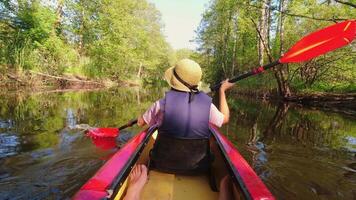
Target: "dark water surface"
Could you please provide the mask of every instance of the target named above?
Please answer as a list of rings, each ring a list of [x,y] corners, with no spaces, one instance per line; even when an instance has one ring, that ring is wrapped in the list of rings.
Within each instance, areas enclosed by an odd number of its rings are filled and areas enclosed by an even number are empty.
[[[80,124],[87,124],[100,127],[114,127],[124,124],[144,111],[150,104],[163,95],[162,91],[152,89],[140,90],[131,88],[117,90],[69,92],[55,93],[50,92],[33,94],[15,93],[0,94],[0,199],[61,199],[70,198],[118,148],[105,149],[96,147],[90,139],[86,137],[80,129],[69,129]],[[307,109],[290,105],[277,105],[244,98],[228,96],[232,111],[230,124],[221,130],[234,142],[242,154],[254,168],[271,191],[279,199],[356,199],[356,118],[333,113]],[[132,128],[128,130],[134,133],[139,129]]]

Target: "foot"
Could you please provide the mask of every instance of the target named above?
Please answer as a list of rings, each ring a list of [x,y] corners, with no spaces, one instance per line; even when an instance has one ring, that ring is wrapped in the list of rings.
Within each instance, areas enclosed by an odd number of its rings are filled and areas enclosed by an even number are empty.
[[[147,181],[147,167],[144,165],[136,165],[132,170],[129,176],[127,193],[124,199],[125,200],[139,200],[141,192],[142,192],[144,186]]]
[[[233,197],[231,189],[231,181],[229,177],[227,176],[226,176],[221,180],[220,184],[219,193],[219,198],[217,199],[222,200],[229,200],[233,199]]]

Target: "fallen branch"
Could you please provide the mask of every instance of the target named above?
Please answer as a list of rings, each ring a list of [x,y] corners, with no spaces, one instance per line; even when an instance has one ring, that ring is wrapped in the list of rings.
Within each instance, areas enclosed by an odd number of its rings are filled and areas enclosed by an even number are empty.
[[[15,81],[21,83],[19,84],[24,84],[24,81],[23,81],[18,77],[14,75],[8,74],[7,73],[7,77]]]
[[[82,80],[78,79],[68,78],[56,76],[51,75],[38,72],[30,71],[28,71],[32,74],[33,74],[46,77],[55,79],[60,80],[68,81],[73,82],[87,83],[92,84],[100,85],[105,86],[104,84],[99,82],[93,81]]]
[[[303,15],[299,14],[291,13],[288,11],[279,11],[277,8],[271,7],[269,8],[267,8],[271,11],[275,11],[280,13],[283,14],[293,17],[303,18],[315,20],[322,21],[329,21],[334,22],[347,20],[347,18],[338,18],[334,16],[333,16],[330,18],[322,18],[311,16]],[[249,4],[245,4],[246,6],[251,7],[257,9],[262,9],[260,8],[262,7],[251,4],[247,3]],[[341,3],[345,4],[348,2],[343,2]],[[340,3],[342,2],[337,2]],[[350,6],[352,6],[351,4]]]
[[[321,108],[324,110],[341,113],[346,114],[353,117],[356,117],[356,93],[341,94],[325,93],[317,93],[313,94],[305,94],[288,97],[286,100],[292,102],[305,106],[318,109]]]
[[[317,103],[328,102],[338,104],[344,104],[348,102],[353,103],[351,104],[356,105],[356,93],[339,94],[329,93],[314,93],[312,94],[305,94],[293,96],[287,98],[288,101],[293,101],[301,103],[307,103],[305,104],[312,103]]]

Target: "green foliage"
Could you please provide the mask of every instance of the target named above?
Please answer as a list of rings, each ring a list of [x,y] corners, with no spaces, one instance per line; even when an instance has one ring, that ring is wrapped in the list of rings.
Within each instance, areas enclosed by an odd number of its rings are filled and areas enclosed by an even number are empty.
[[[128,76],[134,76],[139,72],[145,76],[156,76],[156,73],[151,73],[161,66],[166,66],[168,62],[167,52],[169,52],[169,47],[164,38],[161,32],[160,17],[159,13],[152,5],[143,0],[137,0],[133,1],[129,0],[112,1],[102,1],[99,5],[93,4],[81,4],[90,10],[80,17],[83,19],[88,19],[85,27],[79,26],[76,32],[81,32],[86,33],[87,37],[94,34],[95,39],[80,41],[86,54],[90,57],[92,61],[86,68],[89,75],[94,76],[107,76],[115,78],[124,79]],[[80,10],[79,7],[74,9]]]
[[[16,70],[29,69],[54,74],[72,73],[97,77],[103,77],[116,79],[139,78],[156,78],[162,75],[162,67],[168,67],[172,51],[162,35],[161,28],[160,14],[153,5],[144,0],[104,0],[94,1],[82,0],[76,1],[72,0],[58,1],[50,4],[37,0],[30,1],[22,0],[0,2],[0,48],[0,65],[2,69],[12,69]]]
[[[7,33],[5,30],[1,32],[5,37],[1,42],[5,48],[1,55],[2,64],[10,64],[15,69],[33,69],[41,71],[49,72],[53,74],[59,74],[63,72],[65,68],[75,64],[77,61],[77,55],[74,49],[64,42],[60,36],[56,34],[56,29],[57,17],[53,9],[41,4],[40,1],[17,1],[18,9],[14,10],[7,6],[8,17],[11,15],[15,16],[10,20],[3,19],[1,22],[2,26],[8,28]]]
[[[51,72],[52,73],[57,73],[61,74],[68,68],[77,64],[78,64],[78,53],[72,48],[68,45],[63,42],[59,37],[51,36],[53,37],[48,38],[44,44],[39,46],[40,53],[41,57],[40,63],[42,63],[40,67],[42,70],[46,70]]]
[[[18,28],[24,28],[24,30],[17,30],[21,31],[21,35],[26,38],[30,39],[35,45],[44,41],[49,37],[53,30],[53,25],[56,20],[56,16],[50,8],[41,5],[39,1],[32,1],[31,3],[26,1],[18,1],[20,8],[17,14],[17,20],[21,21],[23,27]]]
[[[187,49],[179,49],[175,51],[175,61],[179,61],[179,60],[187,58],[191,58],[191,60],[195,53],[193,50]]]

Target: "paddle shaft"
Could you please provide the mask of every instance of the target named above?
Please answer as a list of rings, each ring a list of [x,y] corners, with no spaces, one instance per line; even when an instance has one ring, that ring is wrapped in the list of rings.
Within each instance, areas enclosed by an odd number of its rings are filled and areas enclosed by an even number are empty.
[[[126,124],[118,128],[119,131],[127,128],[132,126],[137,123],[138,120],[136,119],[134,119],[130,121]]]
[[[271,68],[279,64],[281,64],[278,59],[277,61],[261,66],[245,72],[230,79],[229,80],[230,83],[234,83],[241,80],[251,76],[259,74],[266,70]],[[215,85],[210,87],[211,91],[216,91],[220,88],[221,84],[222,83],[219,83]]]

